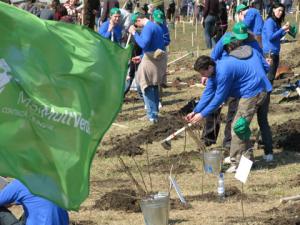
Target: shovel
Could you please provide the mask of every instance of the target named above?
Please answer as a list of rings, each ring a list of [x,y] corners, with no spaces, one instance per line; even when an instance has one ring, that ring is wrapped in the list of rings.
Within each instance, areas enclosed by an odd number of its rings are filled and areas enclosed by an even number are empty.
[[[189,125],[183,127],[172,134],[162,141],[161,144],[164,149],[169,150],[171,149],[171,140],[177,136],[188,128],[192,126],[192,123],[187,124]]]

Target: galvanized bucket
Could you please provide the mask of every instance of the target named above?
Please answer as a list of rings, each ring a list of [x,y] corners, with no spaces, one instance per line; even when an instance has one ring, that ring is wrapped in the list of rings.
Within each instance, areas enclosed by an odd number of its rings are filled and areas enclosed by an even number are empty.
[[[204,171],[207,173],[218,175],[219,175],[220,171],[221,171],[221,167],[222,155],[221,151],[215,150],[208,152],[204,152]]]
[[[169,197],[168,193],[163,192],[159,192],[159,193],[155,195],[145,199],[141,200],[140,204],[144,219],[146,225],[168,225],[169,215]]]

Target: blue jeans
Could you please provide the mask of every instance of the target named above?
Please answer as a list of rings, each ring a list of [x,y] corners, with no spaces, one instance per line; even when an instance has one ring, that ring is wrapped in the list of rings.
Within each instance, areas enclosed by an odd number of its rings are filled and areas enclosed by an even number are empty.
[[[209,15],[205,18],[204,22],[205,34],[205,40],[207,48],[211,49],[215,43],[214,39],[213,38],[215,30],[216,22],[216,17],[211,15]]]
[[[147,86],[149,87],[145,88],[143,95],[144,101],[147,108],[147,116],[149,120],[157,120],[159,108],[158,109],[159,101],[159,91],[158,86]]]

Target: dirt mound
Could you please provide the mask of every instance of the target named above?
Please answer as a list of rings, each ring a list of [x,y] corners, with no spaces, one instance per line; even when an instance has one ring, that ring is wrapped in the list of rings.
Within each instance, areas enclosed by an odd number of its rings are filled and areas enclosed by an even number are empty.
[[[104,195],[98,200],[97,199],[93,208],[95,209],[102,210],[114,210],[118,211],[135,212],[140,212],[140,207],[137,199],[137,195],[135,191],[134,190],[126,189],[120,189],[107,193]]]
[[[300,147],[300,119],[295,119],[288,121],[285,123],[277,125],[277,124],[273,125],[271,129],[272,129],[273,137],[273,146],[276,148],[283,148],[284,150],[295,151],[299,151]]]
[[[288,52],[288,54],[283,55],[284,60],[281,60],[281,64],[287,65],[291,67],[291,68],[295,68],[300,66],[300,60],[299,56],[300,52],[300,47],[295,47],[297,48],[293,48],[291,52]]]
[[[173,165],[173,170],[172,168],[173,173],[178,174],[188,172],[192,173],[197,171],[195,170],[197,170],[195,166],[191,165],[191,159],[200,159],[200,153],[195,151],[191,151],[189,152],[185,152],[178,154],[172,155],[168,157],[162,157],[149,165],[149,169],[151,173],[156,173],[154,172],[163,173],[169,173],[171,168],[172,163]],[[148,171],[148,167],[146,164],[143,168],[143,171]]]
[[[121,137],[122,136],[116,136],[106,143],[114,146],[107,151],[100,151],[98,156],[111,157],[122,155],[131,156],[140,155],[144,153],[144,149],[139,146],[147,143],[151,143],[154,141],[160,141],[167,137],[167,136],[171,134],[178,129],[184,126],[185,123],[182,118],[176,115],[169,115],[165,117],[160,117],[159,123],[150,126],[145,129],[141,129],[137,132],[132,134]]]
[[[284,205],[278,208],[273,208],[267,211],[266,210],[267,215],[271,215],[269,216],[271,217],[264,219],[265,224],[274,225],[279,225],[277,224],[284,225],[300,225],[300,216],[299,218],[300,212],[300,204],[298,201],[297,203],[291,204],[290,204],[287,206]]]
[[[293,178],[289,180],[290,187],[300,187],[300,174],[299,174]]]
[[[137,194],[134,190],[126,189],[118,189],[120,190],[115,190],[104,195],[98,200],[96,200],[95,204],[92,209],[104,210],[102,211],[108,210],[112,210],[130,212],[141,212],[138,199]],[[190,209],[193,207],[189,204],[185,204],[181,203],[178,199],[170,199],[170,205],[171,209],[180,210],[185,210]]]

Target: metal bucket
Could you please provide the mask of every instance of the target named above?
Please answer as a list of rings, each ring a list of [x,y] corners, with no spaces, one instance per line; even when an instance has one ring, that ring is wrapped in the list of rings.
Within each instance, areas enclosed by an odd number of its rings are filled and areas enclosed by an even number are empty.
[[[169,215],[169,197],[168,193],[163,192],[159,192],[159,193],[146,199],[141,200],[140,204],[144,219],[146,225],[168,225]]]
[[[204,152],[204,171],[207,173],[218,175],[220,173],[221,169],[222,154],[221,152],[217,150],[215,150],[208,152]]]

